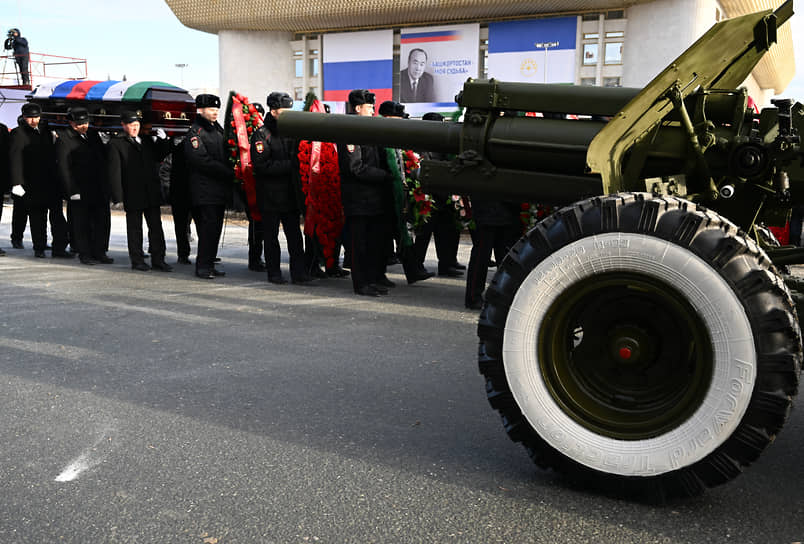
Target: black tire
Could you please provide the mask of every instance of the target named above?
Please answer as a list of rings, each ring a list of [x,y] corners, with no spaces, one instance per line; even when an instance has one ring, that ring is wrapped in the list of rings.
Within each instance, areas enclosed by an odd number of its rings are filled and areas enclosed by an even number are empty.
[[[537,466],[558,470],[580,485],[619,495],[654,500],[693,495],[732,479],[759,456],[782,428],[797,390],[802,358],[801,333],[791,296],[764,252],[727,219],[683,199],[631,193],[589,199],[564,208],[539,223],[511,249],[488,288],[478,328],[480,372],[485,376],[488,401],[500,414],[510,439],[523,443]]]

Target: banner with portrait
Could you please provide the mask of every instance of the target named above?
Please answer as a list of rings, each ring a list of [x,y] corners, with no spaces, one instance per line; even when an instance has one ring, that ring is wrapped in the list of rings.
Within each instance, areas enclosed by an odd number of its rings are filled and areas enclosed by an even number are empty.
[[[461,90],[466,79],[478,77],[479,38],[479,24],[463,24],[445,26],[402,28],[400,38],[400,64],[399,101],[406,105],[406,110],[412,115],[417,116],[428,111],[450,111],[456,109],[454,97]]]

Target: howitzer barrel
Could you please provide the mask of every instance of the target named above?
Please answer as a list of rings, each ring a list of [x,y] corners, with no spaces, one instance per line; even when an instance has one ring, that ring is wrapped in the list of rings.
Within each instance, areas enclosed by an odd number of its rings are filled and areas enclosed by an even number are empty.
[[[374,117],[368,118],[355,115],[346,115],[285,111],[279,117],[279,129],[284,136],[309,140],[335,142],[354,144],[373,144],[406,149],[419,149],[452,154],[458,153],[460,148],[461,126],[457,124],[438,123],[430,121],[418,121],[402,119]]]
[[[297,112],[283,112],[279,120],[279,127],[282,134],[290,137],[355,144],[374,144],[389,147],[454,154],[470,149],[480,150],[487,159],[497,167],[513,169],[583,175],[587,146],[605,124],[600,121],[552,119],[529,117],[496,117],[491,119],[482,145],[476,146],[476,141],[467,139],[467,124],[371,117]]]

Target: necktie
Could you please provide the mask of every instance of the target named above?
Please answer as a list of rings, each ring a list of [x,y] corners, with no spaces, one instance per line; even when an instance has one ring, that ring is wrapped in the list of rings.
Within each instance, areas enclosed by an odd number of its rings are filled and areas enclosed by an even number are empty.
[[[415,102],[417,90],[418,80],[414,80],[412,86],[412,92]]]

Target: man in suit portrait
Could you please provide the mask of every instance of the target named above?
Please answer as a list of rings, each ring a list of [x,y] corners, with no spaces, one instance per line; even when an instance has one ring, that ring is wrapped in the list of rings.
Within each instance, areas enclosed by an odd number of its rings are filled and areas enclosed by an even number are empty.
[[[409,52],[407,68],[401,71],[400,78],[400,102],[406,103],[427,102],[435,102],[433,83],[433,76],[425,71],[428,59],[427,54],[423,49],[415,48]]]

